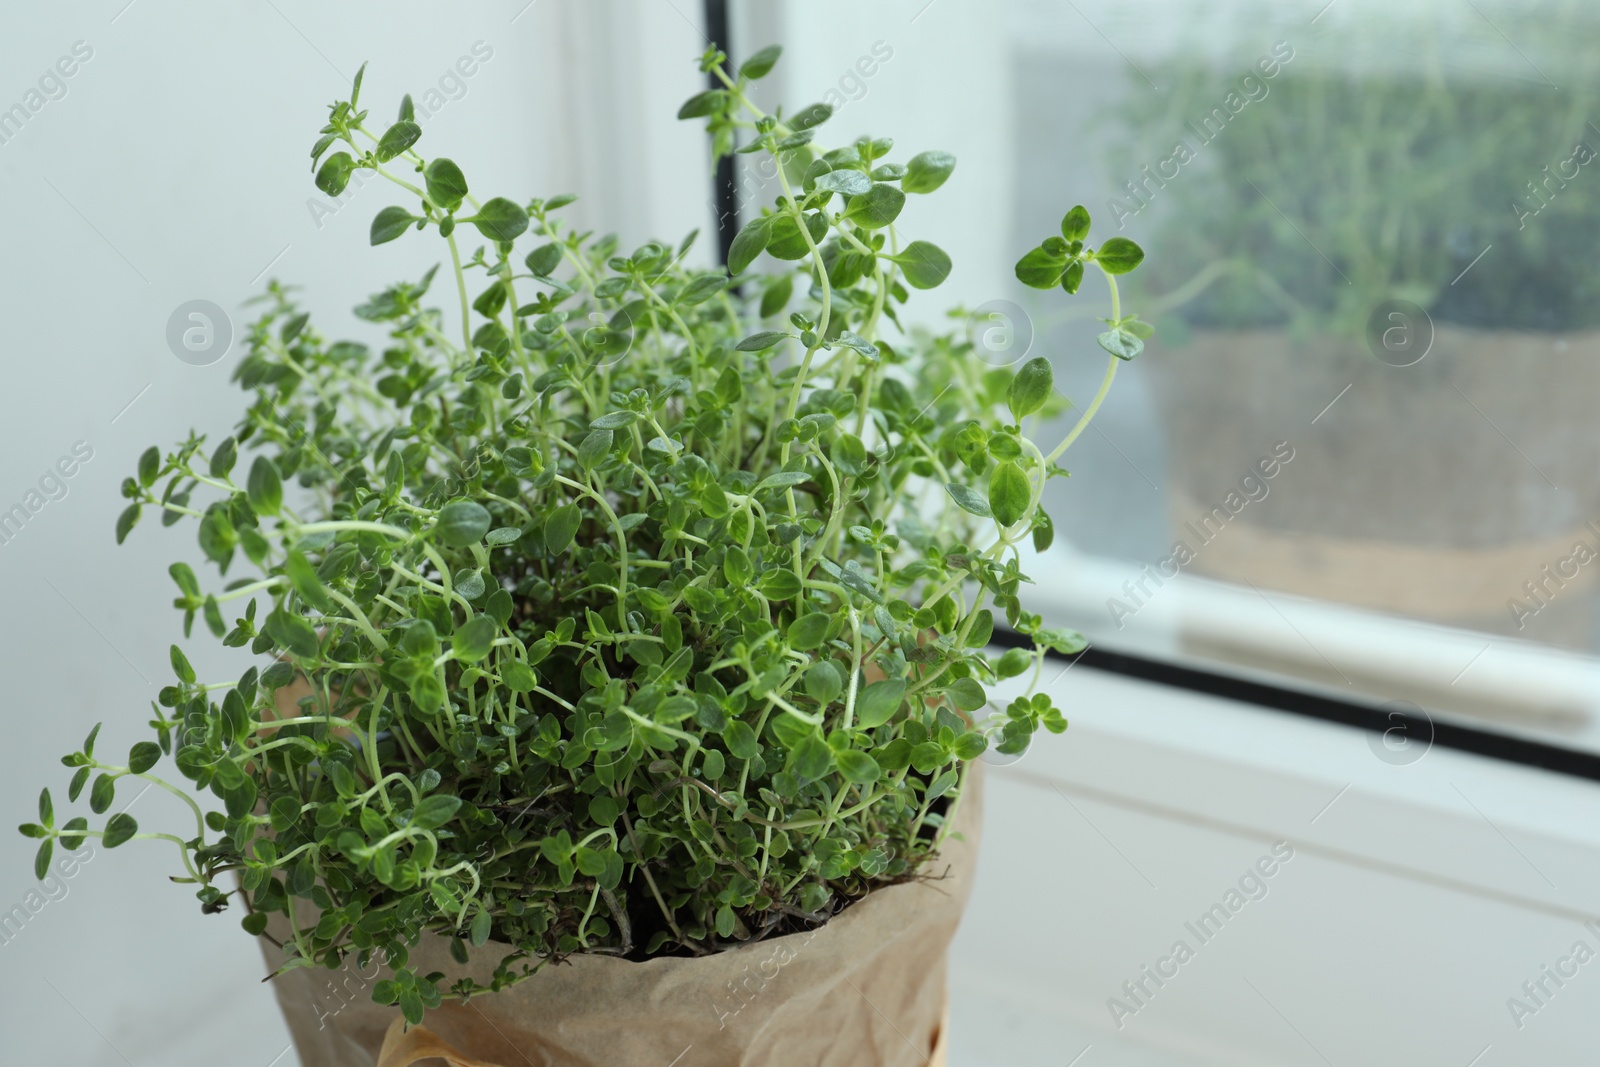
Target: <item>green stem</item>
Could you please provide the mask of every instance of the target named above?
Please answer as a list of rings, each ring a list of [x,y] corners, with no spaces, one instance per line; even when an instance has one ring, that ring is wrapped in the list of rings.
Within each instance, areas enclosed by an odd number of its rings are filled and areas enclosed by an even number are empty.
[[[1046,458],[1047,466],[1061,456],[1087,427],[1107,395],[1109,391],[1119,365],[1123,362],[1119,357],[1111,356],[1099,390],[1074,427],[1062,441]]]
[[[446,238],[450,250],[462,315],[463,351],[470,356],[473,351],[470,324],[470,304],[466,290],[464,273],[461,264],[459,251],[453,232]]]
[[[270,578],[251,583],[215,596],[214,600],[220,604],[244,596],[248,596],[260,591],[282,586],[287,580],[280,576]]]
[[[411,531],[387,524],[356,520],[331,520],[297,525],[293,528],[297,534],[324,532],[342,532],[347,531],[383,533],[389,536],[405,539],[413,537]]]

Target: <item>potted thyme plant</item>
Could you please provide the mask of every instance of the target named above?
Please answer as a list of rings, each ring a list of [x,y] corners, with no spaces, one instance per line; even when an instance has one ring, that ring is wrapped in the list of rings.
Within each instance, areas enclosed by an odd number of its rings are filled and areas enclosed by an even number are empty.
[[[715,50],[699,62],[725,86],[688,100],[679,117],[706,119],[716,147],[776,156],[783,195],[739,230],[725,271],[684,266],[693,239],[630,250],[562,223],[571,196],[480,199],[457,162],[422,156],[409,96],[388,125],[360,107],[360,74],[312,149],[317,186],[334,196],[363,168],[390,181],[402,200],[373,218],[370,243],[438,238],[450,264],[440,285],[459,322],[430,306],[436,273],[388,287],[356,309],[376,344],[325,335],[275,282],[234,375],[251,400],[233,436],[146,451],[125,483],[119,542],[147,515],[193,524],[213,582],[184,562],[170,567],[184,626],[261,657],[235,680],[203,681],[176,644],[147,739],[120,759],[96,750],[95,733],[62,761],[73,771],[66,797],[102,816],[127,778],[144,779],[185,798],[194,821],[169,833],[141,829],[131,816],[57,818],[49,789],[24,834],[40,839],[40,870],[56,845],[155,839],[174,846],[205,913],[229,911],[262,940],[304,1064],[400,1064],[437,1054],[465,1063],[664,1062],[689,1043],[702,1063],[924,1063],[943,1013],[943,954],[961,910],[975,831],[973,761],[991,745],[1010,753],[1067,723],[1037,683],[1045,651],[1081,646],[1022,607],[1018,544],[1050,542],[1040,493],[1093,410],[1057,445],[1031,439],[1029,418],[1061,410],[1048,360],[992,368],[958,335],[921,338],[897,331],[899,305],[946,279],[951,260],[928,240],[904,240],[894,224],[907,198],[935,193],[956,168],[953,156],[930,150],[897,161],[887,137],[820,148],[828,107],[763,114],[744,91],[779,59],[770,47],[730,74]],[[1110,286],[1109,364],[1137,355],[1148,328],[1119,309],[1116,280],[1143,257],[1126,238],[1088,247],[1089,214],[1079,207],[1017,267],[1024,282],[1075,292],[1090,269]],[[985,650],[998,616],[1034,645],[997,655]],[[330,1004],[324,987],[370,991],[360,1002]],[[1020,695],[997,709],[989,688],[1009,678]]]
[[[1400,50],[1362,26],[1319,43],[1341,57],[1336,64],[1309,54],[1256,69],[1251,55],[1220,66],[1192,61],[1169,68],[1170,94],[1131,93],[1123,118],[1144,140],[1113,172],[1135,178],[1136,199],[1124,186],[1111,210],[1153,226],[1163,254],[1148,289],[1184,298],[1147,366],[1169,443],[1172,531],[1198,549],[1184,525],[1202,523],[1274,441],[1309,442],[1274,488],[1275,503],[1240,513],[1227,537],[1197,553],[1195,568],[1222,577],[1409,615],[1588,647],[1593,606],[1575,596],[1543,612],[1537,599],[1515,606],[1542,563],[1568,556],[1600,502],[1600,476],[1569,439],[1600,399],[1600,303],[1590,252],[1600,232],[1599,132],[1587,122],[1600,86],[1600,69],[1567,29],[1582,13],[1570,6],[1529,27],[1547,30],[1536,50],[1560,77],[1564,90],[1447,67],[1438,26],[1406,34]],[[1397,359],[1374,342],[1393,326],[1416,350]],[[1407,301],[1425,314],[1392,318],[1389,301]],[[1516,506],[1486,510],[1484,484]],[[1153,170],[1136,166],[1165,154],[1185,164]]]

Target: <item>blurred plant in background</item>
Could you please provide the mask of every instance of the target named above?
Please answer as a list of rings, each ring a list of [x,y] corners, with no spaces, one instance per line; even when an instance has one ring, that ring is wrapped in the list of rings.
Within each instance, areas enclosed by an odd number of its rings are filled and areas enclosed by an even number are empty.
[[[1163,201],[1156,227],[1164,261],[1145,281],[1155,292],[1169,292],[1194,279],[1198,292],[1182,313],[1190,324],[1223,327],[1294,323],[1297,332],[1357,330],[1375,304],[1390,298],[1413,301],[1440,321],[1493,329],[1572,330],[1600,323],[1600,277],[1590,267],[1600,230],[1600,176],[1593,165],[1600,136],[1591,121],[1600,87],[1600,55],[1585,49],[1574,27],[1593,20],[1584,7],[1564,3],[1542,5],[1538,16],[1517,21],[1518,51],[1532,56],[1515,79],[1464,71],[1442,14],[1427,31],[1395,35],[1393,26],[1359,20],[1333,42],[1292,41],[1293,62],[1255,94],[1240,93],[1240,71],[1256,72],[1254,53],[1222,61],[1201,59],[1163,68],[1164,93],[1128,92],[1118,115],[1133,133],[1114,173],[1121,181],[1144,161],[1168,157],[1175,136],[1190,144],[1197,158],[1163,186],[1141,183],[1146,203]],[[1536,72],[1539,68],[1561,72],[1559,90]],[[1219,109],[1227,122],[1206,122]]]

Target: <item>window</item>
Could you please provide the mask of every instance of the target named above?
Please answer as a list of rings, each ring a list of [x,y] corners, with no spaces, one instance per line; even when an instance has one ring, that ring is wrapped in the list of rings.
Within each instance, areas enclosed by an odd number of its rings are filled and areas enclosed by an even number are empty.
[[[1138,239],[1150,257],[1126,302],[1158,326],[1143,356],[1127,368],[1051,503],[1066,546],[1049,561],[1060,609],[1095,640],[1293,677],[1367,701],[1404,702],[1581,747],[1594,748],[1596,575],[1600,566],[1600,478],[1591,419],[1600,391],[1595,233],[1600,229],[1596,59],[1582,47],[1594,15],[1578,4],[1374,4],[1349,1],[1327,5],[1029,4],[1011,10],[1017,151],[1052,153],[1051,165],[1016,166],[1018,235],[1049,225],[1065,190],[1081,190],[1098,223]],[[1037,345],[1065,357],[1073,397],[1093,391],[1092,324],[1036,315]]]

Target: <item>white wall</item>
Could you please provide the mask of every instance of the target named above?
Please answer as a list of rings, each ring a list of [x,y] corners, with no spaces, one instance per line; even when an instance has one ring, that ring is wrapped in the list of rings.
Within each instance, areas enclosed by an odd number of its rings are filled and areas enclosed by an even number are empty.
[[[407,240],[369,250],[366,227],[380,206],[400,201],[379,181],[365,185],[319,221],[307,203],[328,203],[312,185],[308,151],[332,101],[363,60],[371,60],[362,96],[379,124],[391,118],[404,91],[419,99],[480,42],[493,53],[424,126],[423,151],[457,159],[475,190],[520,198],[575,190],[585,197],[569,211],[585,226],[617,229],[627,246],[707,225],[704,133],[673,118],[679,102],[702,87],[694,60],[704,46],[698,27],[664,3],[521,0],[448,7],[412,2],[341,6],[289,0],[244,4],[110,0],[12,11],[0,44],[0,109],[15,103],[77,41],[93,54],[0,150],[0,310],[6,323],[0,432],[0,511],[23,501],[45,470],[81,439],[94,455],[0,552],[0,644],[8,687],[3,713],[8,739],[0,756],[0,911],[30,902],[32,847],[9,828],[31,818],[38,789],[48,783],[62,805],[69,773],[55,761],[102,719],[101,751],[117,753],[147,736],[148,703],[169,672],[166,647],[182,635],[166,565],[198,556],[191,525],[164,530],[149,516],[120,549],[113,542],[119,484],[146,445],[170,446],[191,428],[220,436],[234,423],[245,399],[228,381],[240,347],[211,367],[180,363],[164,342],[167,317],[179,303],[203,297],[224,307],[239,330],[247,320],[240,304],[272,276],[299,284],[324,330],[366,337],[347,309],[393,280],[419,275],[439,254],[430,242]],[[237,927],[237,912],[203,918],[190,890],[165,881],[179,867],[170,849],[143,843],[98,855],[67,880],[0,949],[0,1022],[6,1061],[93,1064],[269,1064],[288,1042],[253,946]],[[207,636],[186,645],[202,672],[233,676],[243,667]],[[177,801],[152,792],[132,808],[146,826],[182,817]]]
[[[1047,686],[1073,725],[1063,736],[1044,736],[1018,764],[989,768],[985,831],[974,897],[952,953],[953,1063],[1046,1067],[1328,1067],[1485,1067],[1590,1064],[1600,997],[1600,912],[1592,892],[1600,873],[1600,788],[1590,783],[1435,747],[1384,760],[1372,749],[1374,735],[1073,667]],[[1204,944],[1189,928],[1280,841],[1294,850]],[[1123,990],[1148,964],[1170,973],[1140,1004]],[[1548,965],[1570,975],[1535,1002],[1521,989]],[[1180,939],[1195,953],[1179,967],[1159,963]],[[1579,940],[1587,945],[1587,963],[1570,959]],[[1513,996],[1537,1011],[1512,1013]],[[1112,1011],[1112,997],[1136,1012]]]

